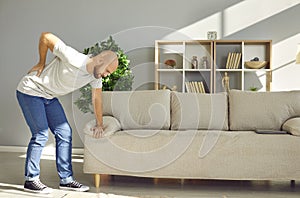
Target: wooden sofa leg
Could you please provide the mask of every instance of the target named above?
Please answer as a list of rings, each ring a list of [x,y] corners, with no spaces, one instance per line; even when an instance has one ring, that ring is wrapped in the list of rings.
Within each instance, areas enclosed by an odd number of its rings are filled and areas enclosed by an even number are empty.
[[[100,187],[100,174],[95,174],[94,177],[95,183],[95,187],[98,188]]]
[[[182,185],[184,185],[185,179],[180,179],[181,186]]]
[[[291,180],[290,182],[290,186],[293,187],[295,187],[295,180]]]

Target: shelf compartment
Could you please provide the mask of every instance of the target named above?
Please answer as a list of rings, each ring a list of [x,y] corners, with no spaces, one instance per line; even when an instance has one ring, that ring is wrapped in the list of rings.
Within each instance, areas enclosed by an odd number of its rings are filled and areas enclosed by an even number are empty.
[[[212,49],[213,43],[210,41],[196,40],[194,41],[186,41],[185,44],[185,54],[184,58],[185,64],[185,69],[192,69],[191,64],[191,63],[193,56],[196,56],[198,61],[198,69],[211,69],[212,67],[213,60],[212,57]],[[205,67],[203,64],[204,60],[206,57],[207,63]]]
[[[243,46],[241,41],[216,41],[214,45],[214,46],[215,67],[218,69],[228,69],[226,67],[228,59],[229,53],[240,53],[241,55],[241,59],[239,60],[238,69],[242,68],[242,62],[243,50]]]
[[[250,61],[256,57],[260,58],[259,59],[259,61],[266,61],[268,62],[266,66],[263,68],[270,69],[271,67],[271,51],[272,41],[268,40],[264,41],[245,41],[244,44],[244,61],[242,62],[249,61]],[[243,63],[243,67],[246,69],[249,69],[244,65]]]
[[[155,46],[156,44],[156,59],[156,64],[159,70],[160,69],[170,69],[170,66],[169,66],[165,64],[167,60],[171,60],[175,61],[176,65],[175,64],[174,69],[182,69],[183,67],[184,46],[184,42],[164,41],[156,41]]]
[[[249,91],[252,89],[250,88],[256,87],[257,89],[257,91],[266,91],[267,88],[266,87],[267,71],[261,70],[257,70],[254,72],[245,72],[244,77],[244,89],[245,91]]]
[[[159,72],[159,83],[157,84],[158,88],[159,89],[163,89],[163,88],[165,85],[167,89],[172,89],[175,85],[177,89],[176,90],[180,92],[182,92],[182,88],[183,76],[182,72],[178,71],[173,71],[171,72]]]
[[[159,69],[172,69],[172,67],[165,64],[166,61],[169,60],[174,60],[176,64],[173,68],[176,69],[182,69],[183,67],[183,54],[170,53],[168,54],[161,53],[160,56],[159,65]]]
[[[211,93],[212,88],[211,79],[211,73],[209,72],[200,72],[186,71],[185,74],[185,82],[194,82],[192,81],[199,82],[203,82],[204,87],[205,89],[205,93]],[[186,86],[185,88],[185,93],[186,91]]]
[[[229,77],[229,87],[230,89],[234,89],[243,90],[242,81],[242,72],[236,72],[221,71],[216,73],[215,78],[216,83],[215,86],[216,93],[221,92],[225,92],[225,88],[224,90],[222,83],[222,80],[224,76],[224,73],[227,72],[227,73]]]

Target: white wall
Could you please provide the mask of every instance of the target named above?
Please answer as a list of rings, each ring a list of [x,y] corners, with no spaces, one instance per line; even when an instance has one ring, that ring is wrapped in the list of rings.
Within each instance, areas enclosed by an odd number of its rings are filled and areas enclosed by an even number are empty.
[[[25,123],[19,107],[15,98],[15,90],[19,80],[37,61],[37,50],[39,34],[43,31],[52,31],[73,47],[80,50],[106,38],[112,34],[122,48],[128,53],[135,76],[134,89],[150,89],[150,85],[146,83],[154,81],[154,72],[153,67],[154,55],[153,46],[156,39],[188,37],[198,39],[205,39],[207,31],[214,30],[218,31],[218,37],[226,39],[272,39],[274,44],[273,51],[273,66],[276,70],[273,76],[273,91],[299,89],[300,85],[300,65],[296,66],[293,62],[296,51],[296,44],[300,42],[300,24],[298,20],[300,16],[300,0],[247,0],[243,1],[235,0],[185,0],[151,0],[88,0],[84,1],[78,0],[28,0],[24,1],[16,0],[0,0],[0,81],[1,97],[0,106],[1,110],[0,117],[0,146],[14,145],[19,146],[26,146],[30,137],[30,133]],[[76,120],[81,116],[88,120],[86,115],[80,114],[77,110],[72,108],[72,94],[61,98],[61,100],[74,131],[73,147],[82,147],[82,142],[78,135]]]

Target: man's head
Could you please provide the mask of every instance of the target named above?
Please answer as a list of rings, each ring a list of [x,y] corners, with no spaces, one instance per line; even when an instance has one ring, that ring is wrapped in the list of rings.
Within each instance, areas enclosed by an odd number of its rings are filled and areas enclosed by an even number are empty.
[[[98,79],[102,77],[105,77],[109,75],[115,71],[117,69],[118,65],[118,58],[116,54],[116,53],[113,52],[108,50],[102,52],[96,56],[92,58],[94,63],[94,67],[93,72],[94,77]]]

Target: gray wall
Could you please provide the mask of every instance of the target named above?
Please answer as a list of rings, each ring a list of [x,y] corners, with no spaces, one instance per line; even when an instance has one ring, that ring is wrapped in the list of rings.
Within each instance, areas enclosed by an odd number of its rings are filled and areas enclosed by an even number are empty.
[[[218,31],[218,38],[225,39],[272,39],[274,46],[273,50],[274,62],[273,90],[288,90],[300,88],[300,81],[298,77],[300,72],[300,66],[294,65],[296,47],[300,40],[299,32],[300,26],[298,20],[300,16],[300,0],[259,0],[246,1],[232,0],[163,0],[89,0],[85,1],[77,0],[28,0],[24,1],[16,0],[0,0],[0,62],[1,76],[0,81],[1,97],[0,106],[1,110],[0,119],[0,146],[27,146],[30,137],[30,133],[25,123],[19,107],[15,98],[15,89],[22,76],[36,63],[38,58],[37,50],[39,34],[43,31],[49,31],[55,33],[67,43],[80,51],[85,48],[112,35],[129,56],[135,77],[134,89],[150,89],[155,76],[153,68],[154,54],[153,46],[156,39],[178,39],[183,38],[206,39],[206,32],[212,30]],[[74,95],[70,94],[61,98],[69,120],[74,130],[73,147],[82,147],[82,142],[78,134],[83,124],[77,124],[77,120],[87,120],[91,117],[81,114],[72,104]],[[49,145],[53,144],[53,139],[49,141]],[[52,58],[49,52],[48,59]]]

